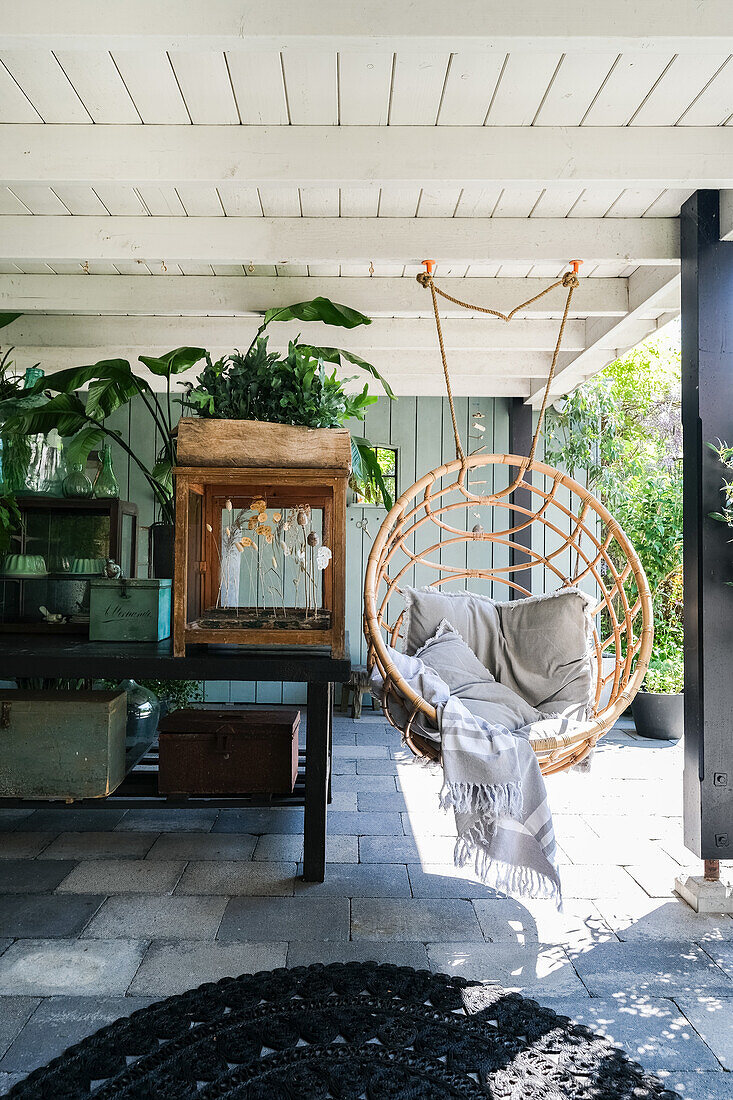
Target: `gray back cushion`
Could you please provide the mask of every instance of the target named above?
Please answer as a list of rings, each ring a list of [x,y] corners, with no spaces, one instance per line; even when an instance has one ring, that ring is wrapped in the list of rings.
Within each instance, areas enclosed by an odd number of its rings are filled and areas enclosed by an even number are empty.
[[[472,593],[449,593],[434,589],[416,589],[406,588],[407,613],[406,653],[413,654],[432,638],[443,620],[451,624],[483,665],[499,683],[511,689],[530,705],[546,714],[561,714],[581,721],[590,715],[593,698],[592,662],[589,641],[591,627],[589,613],[590,597],[576,589],[563,589],[552,595],[500,603]]]
[[[423,663],[438,674],[448,687],[451,695],[460,699],[471,713],[492,723],[502,725],[513,732],[542,718],[542,714],[527,703],[509,687],[497,682],[490,672],[479,660],[470,648],[448,623],[440,623],[437,633],[415,654]]]

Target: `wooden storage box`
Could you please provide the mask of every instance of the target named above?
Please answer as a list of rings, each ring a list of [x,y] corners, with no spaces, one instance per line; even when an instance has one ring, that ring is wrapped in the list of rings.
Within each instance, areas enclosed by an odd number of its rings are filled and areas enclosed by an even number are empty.
[[[91,580],[90,605],[90,625],[89,636],[91,641],[158,641],[169,637],[171,632],[171,599],[172,581],[168,579],[130,579],[122,578],[117,580],[95,579]]]
[[[258,710],[231,708],[180,708],[164,718],[159,725],[159,793],[169,795],[291,794],[294,788],[298,769],[298,734],[301,711],[292,709]]]
[[[37,691],[3,690],[0,695],[0,797],[55,799],[103,798],[116,789],[125,777],[127,698],[123,691]]]
[[[346,496],[351,450],[349,432],[341,429],[312,429],[251,421],[182,419],[178,431],[178,463],[174,471],[176,487],[176,518],[173,655],[184,656],[186,644],[246,644],[254,646],[308,646],[330,649],[333,658],[345,657],[345,570]]]

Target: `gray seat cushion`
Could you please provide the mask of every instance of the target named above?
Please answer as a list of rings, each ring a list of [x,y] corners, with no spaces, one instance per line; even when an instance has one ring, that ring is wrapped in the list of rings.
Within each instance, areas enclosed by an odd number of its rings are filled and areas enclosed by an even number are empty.
[[[471,713],[495,725],[503,725],[512,732],[543,718],[543,714],[527,703],[511,688],[498,682],[461,637],[445,619],[440,625],[436,633],[415,655],[424,665],[437,673],[447,686],[451,696],[459,698]]]
[[[588,609],[593,603],[590,597],[576,589],[564,589],[550,595],[500,603],[486,597],[465,592],[447,593],[434,588],[422,589],[406,588],[407,611],[405,653],[413,654],[435,635],[443,619],[451,624],[483,665],[501,685],[511,689],[532,707],[546,714],[558,714],[581,721],[590,716],[593,698],[593,676],[590,640],[592,626]]]

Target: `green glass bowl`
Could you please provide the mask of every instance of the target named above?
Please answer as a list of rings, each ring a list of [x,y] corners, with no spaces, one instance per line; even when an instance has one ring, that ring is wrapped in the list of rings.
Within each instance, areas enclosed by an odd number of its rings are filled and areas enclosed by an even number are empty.
[[[22,579],[43,576],[47,575],[46,563],[42,555],[13,554],[7,554],[3,564],[3,572],[6,576]]]
[[[104,572],[105,559],[83,558],[75,558],[71,560],[70,573],[80,575],[100,575]]]

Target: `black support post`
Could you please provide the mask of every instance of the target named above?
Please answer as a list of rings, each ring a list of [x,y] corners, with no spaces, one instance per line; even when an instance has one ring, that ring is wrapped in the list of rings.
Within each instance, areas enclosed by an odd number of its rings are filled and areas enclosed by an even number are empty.
[[[533,410],[521,397],[509,398],[509,452],[514,455],[527,456],[530,450],[533,434]],[[515,491],[511,498],[518,507],[532,509],[531,492],[527,489],[523,488]],[[511,579],[518,585],[531,590],[531,570],[519,570],[511,574]],[[513,541],[520,547],[531,548],[531,525],[513,535]],[[530,559],[520,548],[512,548],[510,564],[514,566],[524,564]],[[510,592],[510,599],[523,598],[523,592],[513,588]],[[509,469],[510,484],[519,471],[514,468]],[[513,524],[520,523],[521,513],[515,512]],[[527,480],[532,479],[529,474]]]
[[[709,517],[709,512],[720,510],[723,469],[707,443],[721,439],[733,444],[733,243],[720,241],[719,192],[708,190],[695,192],[682,207],[680,220],[682,275],[682,412],[684,436],[684,526],[685,716],[684,794],[684,843],[705,861],[733,859],[733,587],[733,549],[730,529]]]

